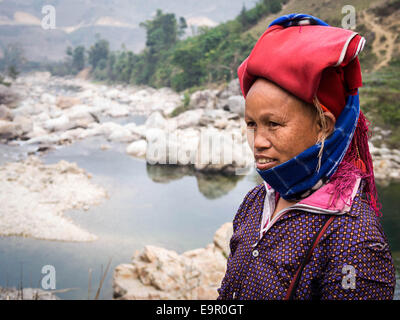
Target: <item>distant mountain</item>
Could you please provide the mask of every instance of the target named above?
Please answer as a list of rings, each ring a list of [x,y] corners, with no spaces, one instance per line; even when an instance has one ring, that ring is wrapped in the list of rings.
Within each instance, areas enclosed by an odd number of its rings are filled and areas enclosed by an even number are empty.
[[[184,16],[189,25],[188,32],[201,25],[215,26],[219,23],[234,18],[245,4],[248,9],[255,4],[255,0],[171,0],[167,1],[163,0],[58,0],[0,0],[0,50],[10,43],[20,43],[25,52],[26,58],[33,61],[48,60],[61,60],[65,55],[66,46],[83,45],[88,47],[95,42],[95,35],[99,34],[110,42],[111,50],[120,49],[122,44],[134,52],[138,52],[145,47],[145,30],[139,27],[140,22],[150,19],[159,7],[164,12],[175,13],[177,17]],[[47,5],[54,6],[56,14],[56,28],[47,30],[42,28],[41,21],[46,14],[42,14],[42,8]]]

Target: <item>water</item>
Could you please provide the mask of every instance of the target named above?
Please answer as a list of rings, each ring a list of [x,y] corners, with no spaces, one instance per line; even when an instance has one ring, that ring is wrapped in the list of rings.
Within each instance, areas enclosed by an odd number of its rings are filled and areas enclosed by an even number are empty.
[[[24,287],[40,287],[40,282],[43,276],[41,270],[44,265],[53,265],[56,270],[56,289],[77,288],[57,295],[64,299],[88,299],[88,289],[89,269],[92,269],[92,282],[91,287],[96,289],[100,281],[101,267],[105,268],[111,257],[111,267],[102,289],[101,299],[112,299],[112,271],[119,263],[129,263],[135,250],[141,250],[144,245],[150,244],[175,250],[179,253],[196,248],[203,247],[210,243],[216,230],[225,222],[231,221],[243,197],[257,183],[252,176],[230,178],[220,175],[209,176],[197,173],[189,168],[181,168],[160,166],[156,167],[149,166],[142,160],[135,159],[125,154],[125,145],[112,144],[113,149],[102,151],[99,146],[107,141],[97,137],[83,141],[49,153],[42,158],[46,164],[55,163],[62,159],[75,163],[93,175],[92,181],[106,188],[111,198],[85,212],[71,210],[65,214],[80,226],[99,237],[98,241],[86,243],[75,243],[39,240],[17,237],[0,237],[0,259],[1,263],[0,286],[19,286],[21,279]],[[90,297],[94,296],[93,290]]]
[[[24,287],[40,287],[43,275],[41,271],[44,265],[53,265],[56,270],[56,289],[71,289],[66,292],[57,293],[61,299],[82,299],[93,298],[100,282],[101,275],[111,258],[111,265],[100,295],[100,299],[112,299],[112,271],[119,263],[129,263],[135,250],[141,250],[144,245],[151,244],[175,250],[179,253],[204,246],[211,242],[215,232],[224,222],[231,221],[244,195],[254,186],[260,182],[257,176],[228,177],[221,175],[206,175],[198,173],[189,168],[179,168],[171,166],[149,166],[142,160],[135,159],[125,154],[123,144],[112,144],[112,149],[102,151],[99,146],[107,142],[98,136],[51,152],[41,158],[48,164],[55,163],[62,159],[76,163],[94,176],[92,181],[106,188],[110,198],[87,212],[72,210],[65,214],[76,223],[100,238],[96,241],[87,243],[78,243],[38,240],[19,237],[0,237],[0,259],[1,263],[0,286],[19,286],[21,282]],[[400,184],[393,184],[387,187],[378,189],[383,205],[383,225],[389,241],[396,265],[400,267],[400,215],[399,208]],[[8,155],[10,159],[18,158],[9,147],[2,146],[2,154]],[[89,292],[89,270],[91,270],[91,292]],[[396,298],[400,297],[397,289]]]

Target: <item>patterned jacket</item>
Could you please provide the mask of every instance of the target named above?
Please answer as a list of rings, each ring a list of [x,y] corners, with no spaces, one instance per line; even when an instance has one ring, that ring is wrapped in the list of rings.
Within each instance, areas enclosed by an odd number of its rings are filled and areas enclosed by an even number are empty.
[[[378,218],[368,204],[363,190],[364,182],[359,179],[348,191],[348,198],[338,200],[334,206],[328,209],[330,195],[327,191],[330,186],[327,184],[296,204],[285,209],[272,221],[269,229],[263,234],[261,228],[263,220],[263,210],[271,210],[271,200],[275,204],[275,191],[267,184],[260,184],[248,193],[239,208],[233,222],[233,233],[230,243],[230,252],[227,263],[227,271],[218,290],[219,299],[283,299],[296,272],[312,242],[314,236],[332,215],[336,216],[316,246],[301,275],[293,299],[393,299],[395,284],[395,269],[387,240]]]

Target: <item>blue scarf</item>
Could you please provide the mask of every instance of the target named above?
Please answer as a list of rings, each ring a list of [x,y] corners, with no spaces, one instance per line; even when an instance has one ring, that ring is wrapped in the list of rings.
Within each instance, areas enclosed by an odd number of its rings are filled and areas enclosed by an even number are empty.
[[[318,189],[334,174],[342,160],[350,144],[356,128],[360,110],[359,98],[358,94],[353,96],[348,96],[346,105],[335,123],[335,128],[332,134],[325,140],[320,169],[317,173],[318,159],[318,155],[321,147],[321,143],[316,144],[286,162],[267,170],[262,170],[256,169],[261,176],[274,190],[278,191],[281,197],[287,200],[299,200],[308,196],[314,191]]]

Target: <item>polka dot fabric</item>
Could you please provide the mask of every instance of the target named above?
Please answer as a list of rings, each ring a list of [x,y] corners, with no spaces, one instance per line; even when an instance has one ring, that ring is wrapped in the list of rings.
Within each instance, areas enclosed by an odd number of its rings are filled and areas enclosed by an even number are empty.
[[[260,240],[259,237],[264,201],[266,193],[264,184],[260,184],[248,193],[239,208],[233,222],[234,232],[230,241],[230,253],[227,263],[227,271],[218,290],[219,295],[218,299],[262,299],[275,300],[284,298],[293,277],[305,256],[314,236],[329,218],[329,214],[312,213],[297,209],[289,211],[279,218]],[[294,295],[294,299],[306,300],[317,299],[355,299],[364,300],[369,299],[380,300],[393,298],[395,283],[395,270],[387,241],[378,218],[369,206],[362,191],[365,182],[362,182],[353,200],[352,208],[349,212],[337,216],[325,232],[304,269]]]

